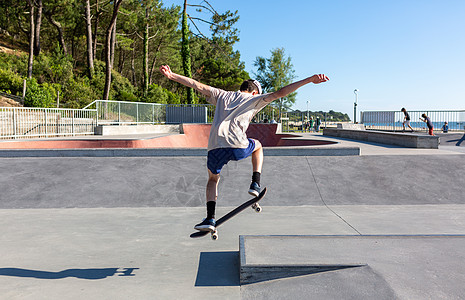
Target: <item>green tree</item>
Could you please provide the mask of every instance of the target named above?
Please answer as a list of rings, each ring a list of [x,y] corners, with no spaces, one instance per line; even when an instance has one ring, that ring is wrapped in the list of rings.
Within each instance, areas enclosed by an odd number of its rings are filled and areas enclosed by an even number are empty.
[[[271,58],[257,57],[253,65],[257,68],[257,72],[255,75],[257,79],[261,84],[264,91],[267,92],[274,92],[291,83],[292,83],[295,78],[291,57],[286,57],[284,48],[276,48],[271,51]],[[281,118],[281,114],[284,109],[288,109],[295,103],[297,92],[294,92],[285,97],[282,98],[271,104],[277,106],[279,110],[279,118]]]
[[[184,3],[182,19],[182,36],[181,49],[182,63],[184,74],[187,77],[192,78],[191,65],[191,60],[189,42],[189,33],[190,33],[187,21],[187,0],[184,0]],[[191,87],[186,87],[187,93],[187,101],[186,99],[187,104],[194,104],[194,91]]]

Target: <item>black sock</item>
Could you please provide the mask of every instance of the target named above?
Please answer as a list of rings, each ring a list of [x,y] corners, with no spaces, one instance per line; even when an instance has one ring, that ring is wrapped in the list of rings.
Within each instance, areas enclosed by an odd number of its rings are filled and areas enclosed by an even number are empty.
[[[209,201],[206,203],[207,207],[207,219],[211,219],[215,217],[215,213],[216,201]]]
[[[259,186],[260,184],[260,177],[261,173],[259,172],[253,172],[252,178],[252,182],[256,182]]]

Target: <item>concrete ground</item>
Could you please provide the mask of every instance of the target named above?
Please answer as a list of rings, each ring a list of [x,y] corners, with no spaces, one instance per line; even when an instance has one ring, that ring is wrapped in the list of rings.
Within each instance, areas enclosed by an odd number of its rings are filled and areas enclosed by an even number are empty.
[[[262,202],[263,213],[257,214],[251,210],[245,211],[220,228],[218,242],[209,238],[191,239],[192,228],[204,215],[204,186],[206,182],[205,158],[201,157],[35,158],[0,158],[0,284],[0,299],[258,299],[264,287],[259,284],[239,285],[239,235],[426,235],[465,234],[465,190],[463,186],[465,153],[463,145],[441,145],[438,150],[410,149],[330,138],[348,146],[357,145],[361,148],[361,156],[311,157],[266,157],[261,184],[268,187],[268,194]],[[223,171],[217,213],[219,217],[250,197],[246,193],[250,179],[250,159],[228,164]],[[291,279],[282,278],[266,282],[271,288],[298,290],[305,281],[302,276]],[[394,290],[387,288],[384,295],[397,295]],[[279,299],[280,293],[270,294],[268,299]],[[326,138],[319,135],[305,134],[312,138]],[[447,263],[448,256],[440,258]]]

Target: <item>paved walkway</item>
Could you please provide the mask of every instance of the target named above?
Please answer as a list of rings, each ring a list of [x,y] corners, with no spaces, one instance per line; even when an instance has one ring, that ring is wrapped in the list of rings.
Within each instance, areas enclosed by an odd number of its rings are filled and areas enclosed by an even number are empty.
[[[465,234],[465,201],[463,184],[465,157],[463,147],[442,147],[436,150],[410,149],[340,140],[342,145],[360,145],[362,155],[353,157],[266,157],[262,182],[270,190],[262,205],[264,210],[260,215],[246,210],[220,229],[219,241],[214,242],[207,238],[193,240],[189,238],[193,226],[204,214],[205,157],[157,158],[0,158],[0,225],[2,229],[0,265],[0,298],[5,299],[216,299],[235,299],[248,298],[255,292],[252,286],[240,286],[238,266],[238,235],[347,235],[390,234]],[[217,214],[221,215],[248,198],[246,192],[250,175],[250,159],[236,163],[231,163],[223,170]],[[274,282],[284,288],[294,286],[293,282],[284,279]]]

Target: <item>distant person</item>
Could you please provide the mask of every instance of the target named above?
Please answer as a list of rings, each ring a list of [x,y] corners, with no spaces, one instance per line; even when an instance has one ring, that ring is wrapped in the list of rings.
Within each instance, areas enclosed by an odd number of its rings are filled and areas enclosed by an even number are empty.
[[[317,117],[315,123],[315,132],[319,132],[320,128],[321,122],[319,117]]]
[[[421,118],[419,119],[426,123],[429,130],[428,133],[429,135],[434,136],[433,130],[434,130],[433,124],[430,119],[427,115],[423,113],[422,115],[423,119]]]
[[[412,127],[410,125],[410,116],[408,112],[407,112],[405,108],[403,108],[400,110],[404,113],[403,130],[404,132],[405,130],[405,126],[407,125],[411,130],[412,133],[414,131]]]
[[[313,131],[314,125],[314,120],[312,116],[310,117],[309,126],[309,132]]]
[[[216,106],[214,117],[209,135],[207,159],[208,179],[206,189],[206,203],[207,217],[193,228],[202,231],[214,231],[216,227],[215,212],[218,195],[218,185],[222,168],[230,161],[237,161],[251,156],[253,170],[249,193],[254,196],[258,196],[261,191],[260,178],[263,162],[263,151],[262,144],[257,140],[248,138],[246,134],[251,119],[261,110],[270,103],[295,91],[299,88],[310,83],[318,84],[330,80],[323,74],[318,74],[290,84],[274,92],[263,94],[261,86],[258,81],[250,79],[243,82],[238,91],[227,91],[212,87],[185,76],[172,72],[169,66],[165,65],[160,67],[160,72],[168,79],[194,89],[206,97],[208,102]]]
[[[444,126],[443,124],[442,129],[443,133],[448,133],[449,128],[448,123],[449,122],[444,122]]]

